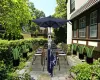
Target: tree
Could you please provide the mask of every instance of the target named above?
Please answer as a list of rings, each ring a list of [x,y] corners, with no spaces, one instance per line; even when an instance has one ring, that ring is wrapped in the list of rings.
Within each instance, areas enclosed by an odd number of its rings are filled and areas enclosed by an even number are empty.
[[[25,30],[28,31],[29,31],[31,25],[32,27],[37,25],[33,23],[31,23],[32,18],[33,19],[34,17],[34,19],[42,17],[46,16],[45,15],[43,11],[40,11],[35,8],[33,3],[30,3],[29,0],[0,0],[0,25],[1,23],[4,28],[5,28],[6,32],[4,35],[5,38],[8,38],[9,36],[9,41],[11,38],[12,40],[14,36],[17,40],[20,35],[22,31],[22,27],[24,26]]]
[[[57,17],[58,18],[62,18],[67,19],[67,7],[66,0],[56,0],[57,4],[57,7],[55,8],[55,12],[53,16]]]
[[[56,0],[57,4],[57,7],[55,9],[55,14],[54,12],[53,16],[59,18],[67,19],[67,6],[66,8],[67,5],[66,0]],[[66,42],[67,34],[67,25],[64,25],[62,28],[54,29],[55,37],[55,39],[57,43],[62,42]]]
[[[11,36],[12,39],[14,35],[16,38],[20,35],[21,31],[21,27],[20,24],[22,23],[24,25],[28,24],[28,21],[31,20],[31,16],[28,5],[28,0],[0,0],[0,12],[1,10],[0,15],[0,22],[6,30],[5,36],[6,35]]]
[[[29,1],[29,6],[31,14],[32,19],[37,19],[42,17],[46,17],[45,16],[44,12],[39,10],[34,7],[34,3],[30,2]],[[34,23],[31,23],[29,27],[30,27],[30,30],[31,34],[35,33],[33,34],[37,33],[36,34],[39,32],[40,28],[40,27]]]

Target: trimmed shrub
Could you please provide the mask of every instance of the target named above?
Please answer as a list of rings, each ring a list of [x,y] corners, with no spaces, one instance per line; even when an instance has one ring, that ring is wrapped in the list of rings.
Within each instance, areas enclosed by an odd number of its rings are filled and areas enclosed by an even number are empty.
[[[10,62],[8,61],[13,59],[13,55],[11,53],[12,48],[15,48],[16,46],[20,48],[20,53],[22,53],[24,52],[22,48],[22,45],[27,45],[28,50],[29,49],[29,45],[31,42],[33,46],[36,42],[37,43],[40,45],[44,45],[47,41],[46,39],[40,39],[42,38],[38,39],[36,39],[30,38],[32,39],[28,39],[14,40],[9,41],[7,40],[0,40],[0,60],[4,60],[5,63],[5,61]],[[23,54],[21,54],[21,55],[22,55]]]
[[[70,71],[74,73],[76,75],[75,80],[100,80],[100,59],[97,60],[92,64],[91,65],[86,63],[76,65],[76,66],[71,67]]]

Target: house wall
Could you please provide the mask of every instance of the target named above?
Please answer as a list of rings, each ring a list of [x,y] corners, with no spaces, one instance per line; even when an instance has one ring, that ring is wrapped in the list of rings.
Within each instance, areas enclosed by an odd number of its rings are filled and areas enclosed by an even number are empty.
[[[84,5],[88,0],[75,0],[75,8],[76,10],[75,11]]]
[[[96,46],[95,51],[93,55],[95,59],[96,57],[96,59],[100,57],[100,1],[99,3],[87,10],[73,19],[71,20],[72,24],[68,23],[67,24],[67,44],[76,43],[88,46],[95,46],[95,48]],[[89,35],[90,19],[90,13],[96,10],[97,10],[98,11],[97,22],[97,27],[98,25],[97,29],[98,27],[97,34],[97,38],[90,38]],[[67,18],[69,21],[72,14],[73,14],[86,3],[87,3],[88,0],[75,0],[75,9],[71,14],[70,11],[70,0],[68,0],[67,7]],[[86,16],[86,37],[84,38],[79,38],[79,35],[78,37],[79,33],[79,19],[84,16],[85,16]],[[73,21],[74,21],[77,20],[77,29],[78,27],[77,31],[77,35],[76,33],[77,37],[75,38],[73,38],[73,30],[72,32]]]
[[[77,10],[87,2],[89,0],[75,0],[75,11],[74,10],[71,14],[70,11],[70,0],[68,0],[67,5],[67,20],[70,20],[71,15],[75,13],[74,12]],[[67,44],[71,44],[72,42],[72,24],[68,22],[67,25]]]
[[[79,20],[81,17],[86,16],[86,37],[84,38],[80,38],[78,37],[79,33],[79,28],[77,30],[77,36],[75,39],[73,36],[72,41],[72,43],[76,43],[77,41],[78,44],[82,44],[88,46],[95,46],[95,50],[94,55],[95,57],[93,58],[97,58],[100,57],[100,3],[98,3],[98,4],[92,7],[88,10],[78,16],[72,20],[72,22],[76,20],[78,20],[78,24],[77,27],[79,27]],[[90,19],[90,13],[96,10],[97,10],[97,37],[95,38],[90,38],[89,35]]]

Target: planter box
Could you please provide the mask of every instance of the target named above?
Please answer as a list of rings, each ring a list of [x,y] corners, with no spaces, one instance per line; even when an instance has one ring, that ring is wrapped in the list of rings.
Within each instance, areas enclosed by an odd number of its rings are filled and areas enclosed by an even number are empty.
[[[93,56],[92,58],[86,57],[86,61],[87,63],[92,64],[93,62]]]
[[[23,54],[23,58],[27,58],[27,52],[24,52]]]
[[[73,50],[73,55],[77,55],[77,51]]]
[[[16,59],[18,60],[13,60],[13,66],[19,66],[20,60],[21,59]]]
[[[84,59],[84,54],[80,54],[79,52],[79,59]]]

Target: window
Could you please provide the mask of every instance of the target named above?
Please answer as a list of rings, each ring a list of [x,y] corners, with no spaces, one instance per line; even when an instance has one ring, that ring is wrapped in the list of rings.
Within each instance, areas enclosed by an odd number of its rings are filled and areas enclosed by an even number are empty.
[[[74,21],[73,30],[73,37],[77,37],[77,21]]]
[[[70,13],[72,13],[75,9],[75,0],[70,0]]]
[[[90,16],[90,37],[97,37],[97,11],[95,11],[91,13]]]
[[[86,27],[85,29],[86,25],[86,19],[87,18],[83,17],[79,20],[79,37],[85,37],[86,35]]]

